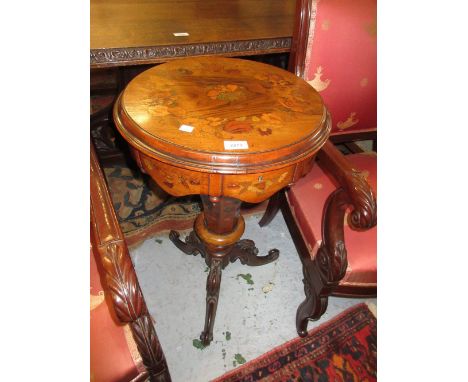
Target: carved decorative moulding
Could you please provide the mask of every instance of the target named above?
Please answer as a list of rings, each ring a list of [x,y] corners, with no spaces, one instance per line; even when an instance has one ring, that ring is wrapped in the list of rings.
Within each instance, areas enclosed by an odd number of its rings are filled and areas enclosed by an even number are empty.
[[[283,37],[285,38],[262,39],[243,41],[212,42],[191,44],[145,47],[110,48],[100,49],[91,49],[90,56],[91,67],[117,66],[155,63],[164,62],[175,58],[210,55],[235,56],[250,55],[266,53],[277,53],[289,51],[291,46],[291,37]]]

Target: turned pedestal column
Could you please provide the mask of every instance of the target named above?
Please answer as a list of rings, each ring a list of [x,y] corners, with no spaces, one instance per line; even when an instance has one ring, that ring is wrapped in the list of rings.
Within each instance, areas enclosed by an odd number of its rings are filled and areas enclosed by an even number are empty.
[[[116,102],[114,116],[117,128],[131,146],[133,156],[141,170],[149,175],[167,192],[175,196],[201,194],[204,210],[196,219],[194,229],[184,241],[180,241],[178,232],[172,231],[169,236],[176,246],[187,254],[202,256],[210,269],[206,286],[206,317],[201,339],[206,345],[212,340],[222,269],[238,258],[245,265],[262,265],[278,259],[279,251],[273,248],[266,256],[259,256],[253,240],[241,239],[245,226],[244,220],[240,213],[241,201],[256,203],[266,200],[281,189],[290,185],[309,171],[314,162],[315,155],[328,138],[331,122],[319,94],[306,82],[290,73],[269,65],[238,59],[199,57],[172,61],[147,70],[132,80]]]

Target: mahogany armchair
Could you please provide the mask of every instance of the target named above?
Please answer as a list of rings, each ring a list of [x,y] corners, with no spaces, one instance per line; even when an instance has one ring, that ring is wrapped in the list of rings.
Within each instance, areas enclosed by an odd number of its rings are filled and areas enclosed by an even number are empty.
[[[91,326],[91,381],[99,382],[110,381],[141,381],[146,380],[162,382],[171,381],[166,361],[138,282],[121,229],[114,211],[104,176],[99,164],[94,147],[91,143],[90,178],[91,210]]]
[[[270,199],[266,212],[259,223],[262,227],[269,223],[281,208],[303,265],[305,299],[297,309],[296,328],[300,336],[307,336],[307,322],[321,317],[326,310],[329,295],[365,297],[377,295],[376,241],[376,152],[362,153],[345,156],[332,144],[360,139],[376,139],[376,89],[375,20],[376,0],[345,1],[341,0],[297,0],[296,19],[289,64],[289,70],[302,77],[319,91],[333,118],[332,134],[317,156],[317,163],[311,172],[293,186],[280,192]]]
[[[296,320],[297,333],[301,336],[307,336],[307,320],[317,320],[326,312],[329,295],[351,297],[371,297],[377,294],[376,238],[376,156],[372,153],[364,153],[345,156],[328,140],[317,156],[317,163],[309,173],[290,188],[279,192],[270,201],[265,214],[259,222],[260,226],[268,225],[280,208],[299,254],[303,267],[305,299],[297,309]]]

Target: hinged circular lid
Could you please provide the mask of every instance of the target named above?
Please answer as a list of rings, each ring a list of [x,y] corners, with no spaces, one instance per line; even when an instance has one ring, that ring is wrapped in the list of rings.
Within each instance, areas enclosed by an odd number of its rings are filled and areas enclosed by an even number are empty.
[[[239,59],[212,57],[196,57],[172,61],[152,68],[135,77],[121,94],[114,107],[114,117],[117,127],[126,140],[138,150],[159,160],[203,171],[230,173],[249,173],[259,168],[274,167],[296,162],[316,152],[324,143],[330,133],[330,123],[326,109],[319,94],[303,80],[288,72],[270,65]]]

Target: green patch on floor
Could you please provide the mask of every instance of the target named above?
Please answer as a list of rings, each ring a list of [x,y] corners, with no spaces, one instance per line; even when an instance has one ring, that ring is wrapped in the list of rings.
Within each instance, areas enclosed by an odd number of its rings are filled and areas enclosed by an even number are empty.
[[[234,367],[238,364],[240,365],[246,363],[246,359],[241,355],[242,354],[236,353],[234,357],[233,365]]]
[[[236,279],[240,279],[238,278],[241,277],[248,283],[246,284],[253,285],[254,283],[253,279],[252,281],[252,276],[249,272],[248,274],[238,274],[236,277]]]
[[[196,347],[198,349],[203,350],[206,346],[200,341],[202,340],[197,339],[193,339],[192,343],[194,347]]]
[[[231,338],[231,332],[227,331],[225,335],[226,340],[229,341]]]

